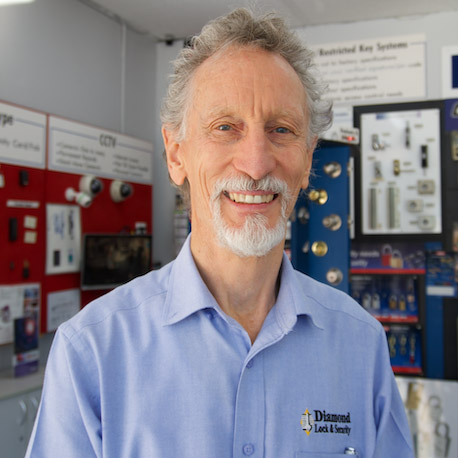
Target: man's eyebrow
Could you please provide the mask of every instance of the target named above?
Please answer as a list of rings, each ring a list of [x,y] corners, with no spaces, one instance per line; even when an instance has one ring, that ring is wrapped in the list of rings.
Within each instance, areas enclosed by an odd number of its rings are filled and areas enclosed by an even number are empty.
[[[208,111],[201,113],[200,118],[205,121],[221,117],[234,117],[239,118],[239,115],[236,114],[236,110],[230,107],[216,107]],[[274,111],[268,115],[267,120],[274,120],[278,118],[287,118],[295,120],[299,122],[306,117],[306,113],[299,109],[290,110],[286,109],[282,109],[277,111]]]

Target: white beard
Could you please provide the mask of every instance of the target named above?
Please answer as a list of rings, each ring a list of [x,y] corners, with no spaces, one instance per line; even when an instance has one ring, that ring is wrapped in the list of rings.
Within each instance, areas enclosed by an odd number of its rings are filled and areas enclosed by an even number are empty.
[[[258,181],[243,177],[229,178],[218,180],[211,198],[213,222],[218,242],[222,246],[230,250],[239,257],[263,257],[284,240],[285,236],[288,217],[286,213],[291,197],[286,183],[282,180],[268,176]],[[268,227],[268,218],[261,214],[255,214],[251,216],[247,216],[242,227],[230,227],[223,219],[221,213],[221,200],[226,189],[233,192],[261,190],[279,194],[277,198],[281,200],[281,213],[278,221],[273,229]]]

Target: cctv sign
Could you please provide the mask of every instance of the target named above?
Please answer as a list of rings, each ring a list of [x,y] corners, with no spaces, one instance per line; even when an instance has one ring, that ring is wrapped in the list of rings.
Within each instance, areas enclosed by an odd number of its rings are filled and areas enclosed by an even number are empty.
[[[49,159],[48,168],[52,170],[84,175],[89,174],[101,177],[147,184],[152,184],[152,143],[115,132],[105,130],[57,117],[51,116],[49,120]]]

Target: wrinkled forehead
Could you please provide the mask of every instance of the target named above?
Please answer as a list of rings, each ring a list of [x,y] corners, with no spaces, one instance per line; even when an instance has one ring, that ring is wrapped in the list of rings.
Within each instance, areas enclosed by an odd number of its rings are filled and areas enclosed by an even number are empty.
[[[307,119],[307,99],[305,90],[301,80],[294,69],[281,55],[258,48],[248,47],[229,47],[214,54],[201,64],[196,70],[190,83],[189,103],[191,107],[199,107],[208,111],[224,110],[226,105],[230,108],[233,104],[262,106],[267,109],[281,110],[303,116]]]

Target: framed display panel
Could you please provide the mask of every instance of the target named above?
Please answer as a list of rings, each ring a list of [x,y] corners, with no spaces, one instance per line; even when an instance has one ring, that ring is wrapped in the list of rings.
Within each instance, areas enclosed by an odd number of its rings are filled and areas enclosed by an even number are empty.
[[[355,123],[360,129],[361,146],[360,157],[360,228],[362,235],[442,234],[441,141],[441,104],[432,102],[404,104],[355,107]]]

